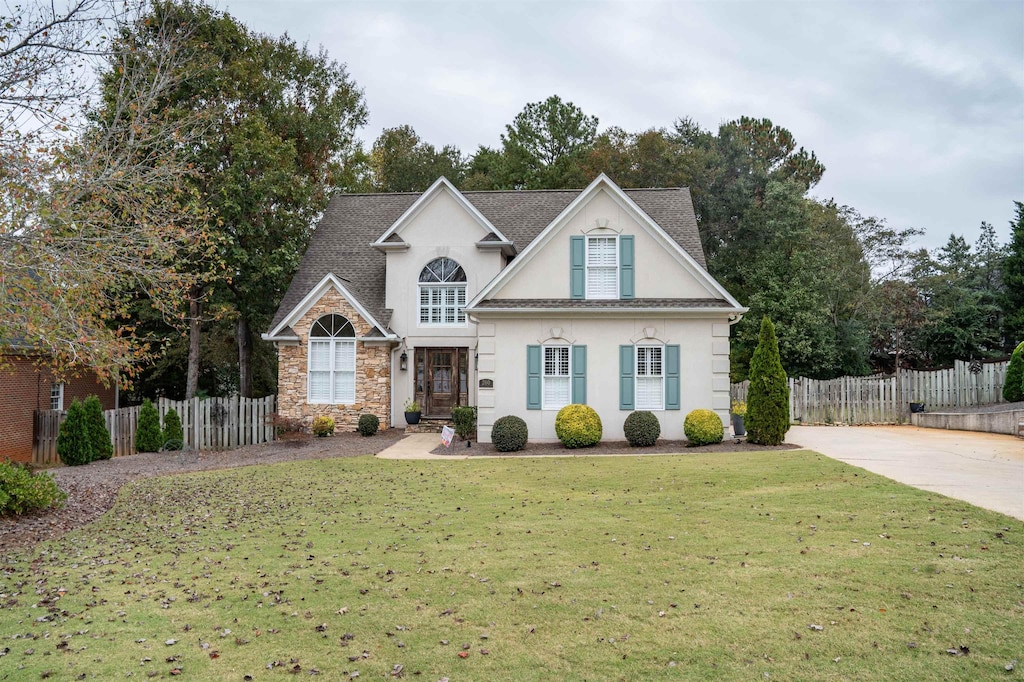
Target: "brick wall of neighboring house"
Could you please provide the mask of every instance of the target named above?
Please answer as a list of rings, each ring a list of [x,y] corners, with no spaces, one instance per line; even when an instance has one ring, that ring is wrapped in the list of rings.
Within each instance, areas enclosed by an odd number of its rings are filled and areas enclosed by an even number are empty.
[[[336,421],[336,431],[353,431],[361,414],[373,414],[379,418],[381,430],[391,423],[390,375],[391,371],[390,349],[387,344],[370,344],[360,341],[356,341],[356,401],[354,405],[307,404],[307,360],[309,332],[314,322],[324,314],[341,314],[352,323],[357,337],[367,335],[373,329],[335,289],[329,289],[292,328],[301,341],[294,345],[279,344],[278,409],[282,416],[302,419],[307,426],[316,416],[329,415]]]
[[[34,421],[34,413],[37,409],[48,410],[51,406],[51,386],[54,382],[54,376],[37,357],[22,355],[4,355],[0,360],[0,460],[30,462],[32,458]],[[64,382],[63,406],[66,410],[74,397],[82,400],[89,395],[98,395],[103,409],[113,409],[115,405],[115,390],[113,386],[105,387],[92,373],[77,377],[67,377]]]

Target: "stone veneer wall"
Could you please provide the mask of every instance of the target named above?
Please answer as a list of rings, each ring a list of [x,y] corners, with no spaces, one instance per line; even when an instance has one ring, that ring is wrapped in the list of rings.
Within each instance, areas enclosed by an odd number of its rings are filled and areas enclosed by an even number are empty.
[[[324,314],[339,314],[351,321],[358,337],[367,335],[372,328],[336,290],[331,287],[292,328],[301,340],[296,344],[279,343],[278,398],[279,412],[282,416],[301,419],[308,426],[317,415],[329,415],[335,420],[337,431],[353,431],[361,414],[373,414],[379,418],[381,430],[386,429],[391,422],[390,344],[356,341],[356,402],[352,405],[307,404],[307,370],[308,338],[312,324]]]

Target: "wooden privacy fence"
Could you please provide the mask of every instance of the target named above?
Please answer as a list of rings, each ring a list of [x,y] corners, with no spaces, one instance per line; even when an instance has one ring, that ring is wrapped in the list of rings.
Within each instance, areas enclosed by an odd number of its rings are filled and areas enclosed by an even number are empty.
[[[172,407],[178,414],[182,423],[185,445],[193,450],[228,449],[241,446],[268,442],[274,439],[274,430],[269,418],[275,412],[276,395],[254,400],[235,396],[224,398],[193,399],[185,401],[174,401],[161,398],[155,403],[163,426],[165,416]],[[51,465],[60,463],[56,448],[57,436],[66,412],[57,410],[43,410],[35,412],[35,438],[32,463],[39,465]],[[104,411],[104,418],[114,446],[114,456],[135,454],[134,443],[140,406]]]
[[[830,380],[815,380],[802,377],[788,379],[791,420],[803,423],[843,423],[847,424],[902,423],[909,420],[909,402],[923,402],[929,412],[939,411],[943,408],[961,408],[1002,402],[1002,389],[1008,365],[1007,361],[975,365],[976,371],[971,371],[971,363],[956,360],[953,368],[929,371],[902,370],[896,375],[880,375],[865,377],[842,377]],[[746,400],[750,381],[732,385],[732,398]]]

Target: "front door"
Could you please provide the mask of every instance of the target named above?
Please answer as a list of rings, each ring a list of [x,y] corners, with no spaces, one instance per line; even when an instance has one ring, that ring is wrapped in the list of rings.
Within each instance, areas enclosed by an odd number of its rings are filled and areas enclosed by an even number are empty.
[[[467,348],[422,348],[416,350],[416,392],[424,417],[449,419],[454,406],[467,404]]]

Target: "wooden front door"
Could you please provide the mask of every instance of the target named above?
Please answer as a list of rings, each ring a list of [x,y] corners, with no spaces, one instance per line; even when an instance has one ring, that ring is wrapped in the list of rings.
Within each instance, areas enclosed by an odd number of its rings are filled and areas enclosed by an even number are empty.
[[[421,405],[423,417],[450,419],[452,407],[467,404],[467,348],[422,348],[416,350],[416,396]]]

